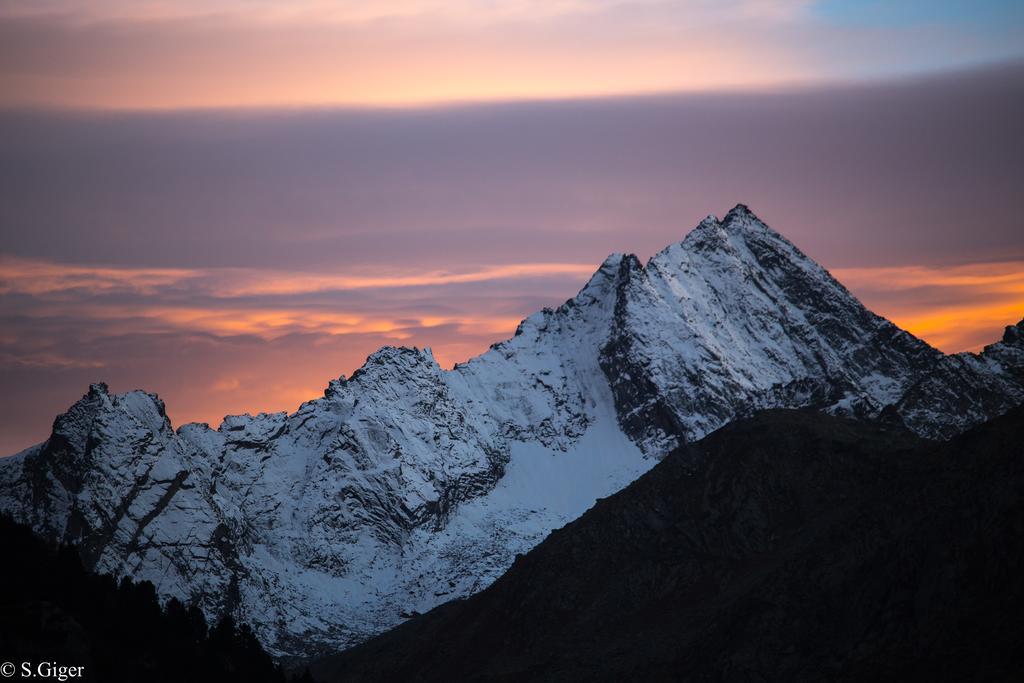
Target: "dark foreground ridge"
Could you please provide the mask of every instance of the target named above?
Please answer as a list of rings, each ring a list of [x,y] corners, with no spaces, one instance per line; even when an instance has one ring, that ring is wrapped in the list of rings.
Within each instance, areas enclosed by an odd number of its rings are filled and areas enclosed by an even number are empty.
[[[285,683],[285,675],[262,648],[247,625],[237,626],[230,616],[209,630],[202,612],[173,599],[162,609],[152,584],[84,572],[77,550],[67,545],[58,549],[34,535],[31,529],[0,515],[0,543],[5,555],[0,567],[0,660],[15,665],[15,679],[29,677],[57,679],[62,675],[72,675],[71,680],[136,683],[143,681],[215,681],[255,683]],[[24,676],[23,663],[27,664],[33,676]],[[76,667],[75,671],[60,672],[58,667]]]
[[[1017,680],[1024,667],[1024,582],[1019,571],[1024,564],[1024,410],[1018,409],[943,444],[921,440],[895,425],[852,421],[804,411],[773,411],[730,424],[694,445],[676,450],[649,473],[548,538],[483,593],[439,607],[353,649],[318,661],[312,669],[319,680],[428,680]]]

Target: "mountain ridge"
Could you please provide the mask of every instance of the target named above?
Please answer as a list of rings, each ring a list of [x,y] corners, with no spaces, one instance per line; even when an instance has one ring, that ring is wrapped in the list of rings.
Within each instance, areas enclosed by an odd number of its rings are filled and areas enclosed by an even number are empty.
[[[689,235],[642,263],[633,255],[611,254],[574,298],[525,318],[512,337],[450,370],[441,369],[429,350],[384,346],[351,375],[330,381],[322,397],[305,402],[295,412],[227,416],[217,430],[198,422],[172,429],[159,397],[139,391],[114,396],[100,383],[56,421],[49,440],[0,462],[0,509],[47,536],[78,544],[96,570],[152,581],[162,596],[197,603],[213,620],[228,612],[254,625],[261,640],[278,657],[303,657],[352,644],[445,600],[479,591],[546,535],[649,469],[665,454],[734,420],[769,407],[806,407],[842,415],[874,418],[887,409],[924,437],[946,437],[1024,401],[1024,335],[1011,331],[982,355],[946,356],[867,309],[829,274],[740,204],[720,221],[709,216]]]

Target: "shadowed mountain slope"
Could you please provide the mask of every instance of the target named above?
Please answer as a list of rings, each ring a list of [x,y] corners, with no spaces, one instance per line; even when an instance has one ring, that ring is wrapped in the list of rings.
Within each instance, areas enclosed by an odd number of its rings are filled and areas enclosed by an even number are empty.
[[[1024,578],[1024,410],[1018,409],[946,443],[926,442],[897,426],[853,421],[805,411],[770,411],[729,425],[691,446],[678,449],[643,477],[546,539],[487,590],[468,599],[450,602],[389,632],[312,667],[320,679],[335,681],[390,680],[1012,680],[1024,668]]]

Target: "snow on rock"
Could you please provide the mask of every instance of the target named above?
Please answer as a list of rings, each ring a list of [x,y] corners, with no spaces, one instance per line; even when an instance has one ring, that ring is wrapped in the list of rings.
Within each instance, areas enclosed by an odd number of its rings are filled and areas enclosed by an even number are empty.
[[[1002,341],[987,346],[980,354],[966,352],[946,356],[931,372],[921,375],[903,394],[895,406],[907,426],[924,435],[943,438],[948,438],[997,415],[1004,414],[1010,407],[1024,402],[1024,319],[1015,325],[1007,326]]]
[[[633,256],[623,261],[618,314],[611,339],[602,352],[602,363],[611,381],[630,435],[649,450],[664,451],[682,440],[697,439],[736,417],[769,407],[814,407],[838,413],[872,416],[899,397],[909,380],[939,360],[942,354],[868,310],[824,270],[740,204],[721,221],[709,216],[679,244],[674,244],[652,257],[644,268]]]
[[[921,434],[945,437],[1001,412],[1024,399],[1024,321],[981,354],[946,356],[864,308],[843,286],[741,204],[720,221],[709,216],[681,242],[670,246],[642,265],[633,255],[610,255],[575,298],[524,319],[513,338],[446,372],[428,350],[384,347],[349,378],[331,380],[322,398],[306,402],[294,413],[227,416],[218,429],[193,423],[173,431],[158,397],[138,391],[116,396],[99,384],[57,420],[47,442],[0,461],[0,509],[52,538],[78,543],[92,569],[153,581],[161,595],[198,603],[212,619],[229,612],[252,625],[269,650],[286,660],[341,648],[391,627],[407,615],[483,589],[547,534],[638,477],[674,446],[701,437],[732,419],[766,407],[806,407],[865,417],[894,411]]]

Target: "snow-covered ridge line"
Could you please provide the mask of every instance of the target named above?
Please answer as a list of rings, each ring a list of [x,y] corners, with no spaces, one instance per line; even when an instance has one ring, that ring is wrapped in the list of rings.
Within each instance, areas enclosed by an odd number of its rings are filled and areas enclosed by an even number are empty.
[[[302,404],[296,412],[227,416],[218,429],[194,422],[172,430],[159,397],[139,391],[114,396],[100,383],[57,420],[47,442],[0,462],[0,509],[51,537],[81,544],[90,567],[153,581],[161,595],[199,603],[212,618],[227,612],[253,624],[264,643],[281,657],[299,657],[342,647],[392,626],[406,614],[482,589],[549,532],[640,475],[669,450],[763,407],[809,407],[840,414],[901,419],[924,436],[949,436],[1024,400],[1024,320],[983,353],[946,356],[869,311],[820,266],[740,204],[720,220],[709,216],[684,238],[641,264],[634,255],[610,255],[573,299],[525,318],[514,336],[450,370],[441,369],[428,349],[383,347],[350,377],[330,381],[322,397]]]

